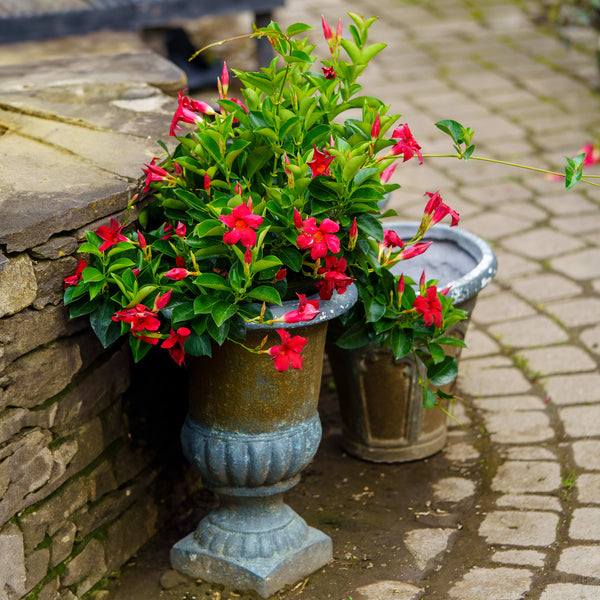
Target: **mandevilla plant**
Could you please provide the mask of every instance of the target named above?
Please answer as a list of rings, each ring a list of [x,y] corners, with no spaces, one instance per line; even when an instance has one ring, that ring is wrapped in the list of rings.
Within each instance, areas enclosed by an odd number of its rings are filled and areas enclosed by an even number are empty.
[[[399,186],[388,182],[398,162],[424,158],[409,128],[381,100],[364,94],[356,79],[385,45],[368,43],[368,30],[374,21],[351,13],[350,39],[342,38],[341,20],[335,32],[323,18],[323,30],[330,56],[320,63],[307,39],[300,38],[310,27],[303,24],[292,24],[284,33],[275,22],[248,35],[268,38],[278,58],[259,72],[232,71],[242,85],[243,100],[229,98],[229,72],[225,64],[218,83],[219,97],[214,106],[180,95],[170,132],[178,141],[173,151],[160,142],[165,154],[145,165],[145,192],[154,194],[130,232],[115,220],[88,234],[79,251],[85,254],[74,275],[65,279],[64,301],[73,317],[89,315],[93,330],[105,347],[127,334],[136,362],[155,346],[166,348],[179,365],[187,355],[211,355],[211,346],[229,340],[244,345],[247,323],[256,322],[278,327],[281,322],[311,321],[319,312],[319,301],[344,293],[353,282],[358,286],[360,302],[346,317],[347,328],[338,343],[353,348],[373,341],[390,347],[397,359],[414,352],[427,369],[422,382],[428,407],[435,403],[435,394],[427,389],[450,382],[456,374],[456,362],[444,353],[444,345],[463,343],[446,336],[445,331],[464,316],[424,273],[419,282],[391,273],[392,266],[428,250],[422,239],[428,229],[449,215],[454,226],[460,216],[445,204],[437,191],[430,191],[419,230],[411,240],[402,240],[382,226],[382,216],[378,203]],[[249,351],[270,355],[278,371],[302,367],[303,338],[280,328],[281,345],[248,347]],[[473,158],[472,131],[452,120],[437,125],[453,138],[459,159]],[[276,321],[268,307],[295,298],[298,306]],[[581,176],[580,162],[575,159],[569,184]]]

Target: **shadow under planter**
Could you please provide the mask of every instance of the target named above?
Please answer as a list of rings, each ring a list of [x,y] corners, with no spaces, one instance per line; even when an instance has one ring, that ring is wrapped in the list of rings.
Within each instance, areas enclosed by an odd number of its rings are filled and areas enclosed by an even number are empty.
[[[298,483],[301,472],[315,455],[321,438],[321,425],[317,411],[322,371],[327,322],[350,308],[357,299],[356,287],[352,286],[345,293],[320,304],[321,313],[310,323],[280,324],[293,336],[307,337],[302,369],[277,372],[269,355],[252,353],[230,341],[213,349],[213,357],[190,360],[189,413],[182,432],[184,455],[199,468],[205,486],[218,495],[221,504],[202,520],[195,531],[177,543],[170,552],[173,568],[190,576],[243,589],[252,589],[264,597],[270,596],[286,585],[294,583],[326,564],[332,558],[332,542],[327,535],[311,527],[283,501],[283,493]],[[277,332],[266,326],[249,325],[245,344],[251,348],[258,346],[268,334],[267,348],[280,343]],[[295,300],[273,309],[275,319],[298,306]]]
[[[441,408],[423,409],[422,390],[419,386],[417,368],[411,355],[396,361],[390,349],[375,344],[349,351],[336,346],[333,339],[328,338],[327,351],[332,368],[339,400],[343,426],[342,446],[350,455],[374,462],[402,462],[424,458],[437,452],[444,447],[447,435],[447,416]],[[497,267],[496,257],[488,244],[477,236],[461,229],[437,225],[427,232],[424,240],[434,242],[424,254],[398,264],[394,269],[396,275],[403,273],[418,282],[424,269],[428,279],[439,279],[439,289],[451,286],[449,296],[453,298],[456,306],[471,315],[479,292],[493,280]],[[394,230],[404,240],[410,239],[418,228],[419,223],[401,222],[385,222],[385,228]],[[468,318],[451,327],[447,335],[464,340],[469,322]],[[459,359],[460,347],[450,347],[446,350]],[[441,388],[447,393],[451,393],[451,385]]]

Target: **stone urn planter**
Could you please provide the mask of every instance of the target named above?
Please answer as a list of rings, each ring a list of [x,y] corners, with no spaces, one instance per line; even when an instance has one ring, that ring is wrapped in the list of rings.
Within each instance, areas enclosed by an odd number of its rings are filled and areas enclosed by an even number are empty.
[[[303,369],[277,372],[269,355],[252,354],[232,341],[214,349],[213,357],[190,359],[189,412],[181,434],[185,456],[199,468],[205,486],[218,494],[220,505],[202,520],[195,531],[177,543],[170,553],[173,568],[192,577],[244,589],[252,589],[264,597],[270,596],[286,585],[296,582],[326,564],[332,557],[331,538],[311,527],[283,501],[283,493],[298,483],[301,472],[315,455],[321,436],[321,426],[317,410],[328,321],[350,308],[357,299],[356,288],[352,286],[342,295],[334,294],[331,300],[321,302],[319,315],[309,323],[284,324],[291,336],[300,335],[308,339],[303,355]],[[245,344],[249,347],[258,346],[265,335],[269,337],[266,347],[280,342],[277,332],[268,326],[250,325]],[[296,305],[285,303],[273,309],[274,316],[279,317]]]
[[[375,462],[403,462],[428,457],[443,448],[447,435],[447,415],[439,407],[423,409],[422,391],[418,383],[417,368],[411,355],[396,361],[389,348],[373,345],[353,350],[336,347],[332,336],[328,340],[327,351],[334,375],[340,406],[343,425],[342,445],[348,453],[359,458]],[[464,230],[443,225],[437,225],[429,231],[423,240],[433,240],[434,244],[424,254],[399,264],[394,268],[397,273],[403,272],[417,282],[424,268],[428,279],[439,279],[439,289],[451,286],[449,296],[453,297],[457,307],[471,314],[478,294],[492,279],[496,273],[497,261],[489,245],[480,238]],[[398,222],[386,222],[385,227],[396,231],[401,238],[410,239],[418,227],[418,223]],[[457,323],[446,334],[464,340],[468,325],[468,319]],[[452,347],[447,349],[459,359],[460,347]],[[453,390],[451,384],[441,389],[449,393]]]

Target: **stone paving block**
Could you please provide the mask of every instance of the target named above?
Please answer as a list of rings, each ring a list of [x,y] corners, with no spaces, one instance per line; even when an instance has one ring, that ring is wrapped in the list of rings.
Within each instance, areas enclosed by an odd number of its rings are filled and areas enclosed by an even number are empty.
[[[538,410],[536,411],[520,411],[512,413],[494,412],[484,414],[484,423],[491,436],[493,442],[503,444],[512,444],[540,442],[554,438],[555,433],[550,424],[549,416]]]
[[[528,189],[517,183],[512,181],[509,181],[498,184],[482,185],[475,185],[466,187],[461,193],[468,199],[478,204],[485,205],[495,208],[500,205],[505,205],[509,201],[509,206],[514,202],[520,200],[530,200],[532,193]]]
[[[37,293],[37,284],[31,259],[26,254],[22,254],[10,259],[4,269],[0,273],[0,317],[17,313],[29,305],[35,300]]]
[[[513,251],[531,258],[538,259],[545,259],[553,256],[562,255],[567,252],[581,248],[583,244],[577,237],[563,234],[547,227],[543,227],[518,235],[509,238],[504,241],[504,245]]]
[[[529,589],[532,575],[530,571],[525,569],[514,569],[502,567],[490,569],[474,567],[457,583],[452,586],[449,591],[449,597],[459,600],[480,600],[484,599],[521,600]]]
[[[540,600],[598,600],[599,596],[599,590],[597,585],[590,585],[571,583],[558,583],[548,585],[540,596]]]
[[[502,345],[517,348],[521,348],[534,347],[560,343],[568,340],[568,334],[550,319],[542,315],[537,315],[530,317],[506,322],[494,325],[489,330],[492,335],[497,338]]]
[[[503,508],[517,508],[525,510],[538,510],[562,512],[561,503],[558,498],[554,496],[533,494],[507,494],[499,497],[496,501],[497,506]]]
[[[590,351],[597,355],[600,354],[600,326],[596,326],[598,327],[589,328],[583,331],[580,337],[581,340]]]
[[[554,315],[567,327],[575,327],[600,323],[600,299],[594,298],[578,298],[570,300],[551,303],[546,306],[547,311]]]
[[[546,555],[542,552],[533,550],[506,550],[504,551],[496,551],[492,556],[492,561],[500,563],[526,566],[543,567]]]
[[[585,540],[600,541],[600,508],[593,508],[583,507],[574,510],[569,531],[569,536],[574,539],[581,540]]]
[[[584,351],[576,346],[564,345],[558,345],[541,348],[519,351],[518,356],[523,358],[526,361],[525,366],[528,372],[544,376],[562,373],[570,373],[590,371],[594,371],[598,368],[596,362]]]
[[[572,447],[575,462],[578,467],[587,470],[600,470],[600,441],[592,440],[573,441]]]
[[[539,397],[531,395],[522,395],[520,396],[502,396],[490,398],[479,398],[474,401],[475,405],[484,411],[510,413],[517,411],[546,410],[546,403]]]
[[[535,206],[530,202],[512,202],[509,204],[499,206],[499,210],[505,214],[511,215],[515,217],[519,217],[534,224],[547,220],[547,212]]]
[[[526,393],[531,390],[531,384],[522,374],[517,368],[493,368],[480,370],[476,368],[472,370],[465,366],[461,366],[457,385],[460,390],[465,394],[477,397],[480,396],[499,396],[505,394],[512,394]]]
[[[545,209],[556,215],[563,215],[568,217],[572,215],[585,213],[595,209],[595,205],[589,200],[576,191],[572,191],[554,195],[545,195],[537,201],[540,206]]]
[[[549,302],[547,301],[563,298],[571,298],[578,295],[582,292],[582,288],[571,280],[556,274],[545,274],[535,275],[526,278],[511,280],[511,289],[532,302]]]
[[[595,373],[588,373],[584,374],[557,376],[545,378],[541,382],[549,397],[551,402],[558,405],[583,404],[596,402],[600,401],[600,375]]]
[[[538,272],[541,268],[539,263],[497,248],[495,252],[498,260],[498,271],[496,277],[496,281],[511,282],[517,277]]]
[[[459,477],[450,477],[439,480],[433,484],[434,497],[437,501],[454,503],[459,502],[474,495],[475,491],[475,483],[471,480]]]
[[[496,240],[525,229],[529,227],[530,223],[519,218],[496,211],[492,215],[488,210],[486,212],[478,216],[461,219],[461,226],[470,231],[475,232],[486,240]]]
[[[429,562],[433,560],[448,549],[449,543],[452,536],[458,533],[456,529],[442,528],[422,528],[406,532],[404,538],[404,542],[407,548],[413,557],[419,570],[424,570]]]
[[[478,450],[473,445],[466,442],[450,442],[445,445],[444,452],[447,459],[454,462],[469,462],[474,461],[479,458],[480,454]]]
[[[556,530],[559,519],[558,515],[549,512],[531,511],[494,511],[487,514],[479,528],[479,534],[484,537],[488,544],[494,544],[520,546],[534,546],[545,547],[554,542],[556,537]]]
[[[377,582],[357,588],[357,600],[418,600],[424,590],[406,582],[390,580],[386,580]]]
[[[600,248],[590,248],[581,251],[569,254],[553,260],[550,262],[552,268],[578,281],[585,281],[600,276]]]
[[[600,546],[595,545],[591,546],[573,546],[570,548],[565,548],[561,553],[556,570],[585,577],[593,577],[600,578]]]
[[[537,446],[525,446],[509,447],[500,452],[505,455],[511,460],[556,460],[556,455],[552,450],[535,445]]]
[[[521,317],[526,317],[537,313],[529,304],[528,304],[509,292],[503,292],[490,297],[479,298],[472,316],[473,321],[477,323],[486,324],[515,319]]]
[[[562,408],[559,413],[561,419],[564,425],[566,434],[570,437],[585,437],[600,436],[600,404],[588,406],[575,406]]]
[[[579,475],[576,482],[577,492],[577,498],[580,503],[585,504],[587,503],[592,504],[600,504],[600,474],[594,474],[584,473]]]
[[[596,213],[586,214],[559,218],[551,220],[551,225],[557,229],[561,230],[568,233],[579,235],[586,232],[592,232],[597,231],[600,227],[600,214]]]
[[[533,461],[508,461],[499,467],[491,485],[492,490],[505,493],[553,492],[561,487],[560,465],[555,462]]]
[[[494,340],[481,330],[476,329],[474,324],[470,325],[465,338],[465,342],[468,346],[462,352],[462,358],[468,358],[488,355],[498,352],[498,345]]]

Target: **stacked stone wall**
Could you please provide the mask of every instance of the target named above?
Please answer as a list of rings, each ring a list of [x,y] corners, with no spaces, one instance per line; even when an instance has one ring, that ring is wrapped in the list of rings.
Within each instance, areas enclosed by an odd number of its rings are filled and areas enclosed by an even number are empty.
[[[96,339],[85,317],[71,320],[62,302],[63,278],[73,273],[79,257],[76,253],[84,228],[69,235],[57,235],[41,246],[6,255],[0,267],[0,501],[0,600],[70,600],[88,595],[103,578],[123,565],[157,530],[162,515],[188,494],[168,495],[165,483],[174,469],[168,462],[173,457],[177,468],[184,469],[177,439],[184,411],[183,374],[168,375],[170,365],[164,364],[165,377],[151,377],[163,367],[132,367],[129,349],[121,343],[105,350]],[[94,228],[108,221],[108,217],[89,226]],[[144,382],[140,386],[132,385],[132,379]],[[161,382],[171,392],[160,391]],[[174,412],[170,419],[165,416],[172,408]],[[173,481],[167,487],[179,489]]]

